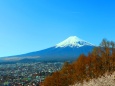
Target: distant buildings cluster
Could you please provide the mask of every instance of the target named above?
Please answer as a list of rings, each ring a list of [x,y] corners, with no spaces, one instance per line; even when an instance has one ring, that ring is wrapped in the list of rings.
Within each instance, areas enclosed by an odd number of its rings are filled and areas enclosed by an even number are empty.
[[[0,64],[0,86],[39,86],[41,83],[42,82],[44,81],[45,77],[52,74],[52,73],[61,69],[63,64],[62,62],[48,63],[37,62],[33,63],[24,63],[8,64]]]

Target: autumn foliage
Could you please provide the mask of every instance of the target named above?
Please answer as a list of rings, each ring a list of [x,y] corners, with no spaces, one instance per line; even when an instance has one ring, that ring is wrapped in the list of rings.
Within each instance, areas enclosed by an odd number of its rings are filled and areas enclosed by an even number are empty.
[[[81,84],[84,80],[87,81],[94,78],[97,78],[104,75],[104,74],[108,72],[109,73],[111,73],[115,71],[115,43],[111,41],[111,42],[104,39],[100,45],[99,47],[95,47],[93,51],[86,56],[82,54],[83,55],[80,55],[78,59],[74,62],[70,64],[67,62],[65,62],[63,68],[59,71],[53,73],[52,76],[48,76],[45,80],[44,82],[44,86],[67,86],[72,85],[78,82],[81,82]]]

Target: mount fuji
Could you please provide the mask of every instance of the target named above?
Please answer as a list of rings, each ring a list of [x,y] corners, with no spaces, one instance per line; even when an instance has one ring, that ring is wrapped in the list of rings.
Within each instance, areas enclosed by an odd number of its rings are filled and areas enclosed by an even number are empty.
[[[70,37],[63,41],[59,43],[52,47],[42,50],[34,52],[32,52],[20,55],[12,56],[1,58],[2,61],[29,61],[27,60],[32,61],[72,61],[76,60],[79,55],[83,54],[87,55],[88,53],[92,51],[95,46],[92,44],[79,38],[75,36],[70,36]]]

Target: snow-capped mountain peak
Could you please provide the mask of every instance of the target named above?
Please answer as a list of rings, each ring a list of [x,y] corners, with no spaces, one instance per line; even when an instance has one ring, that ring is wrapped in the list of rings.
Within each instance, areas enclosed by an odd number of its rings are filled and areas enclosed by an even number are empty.
[[[70,36],[70,37],[56,45],[56,48],[61,47],[78,47],[87,46],[85,45],[94,46],[92,44],[81,39],[75,36]]]

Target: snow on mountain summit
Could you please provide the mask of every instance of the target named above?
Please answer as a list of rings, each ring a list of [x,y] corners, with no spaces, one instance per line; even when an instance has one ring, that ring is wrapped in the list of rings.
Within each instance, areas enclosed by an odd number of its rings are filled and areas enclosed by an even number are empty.
[[[94,46],[92,44],[81,39],[75,36],[70,36],[70,37],[56,45],[56,48],[61,47],[78,47],[87,46],[85,45]]]

